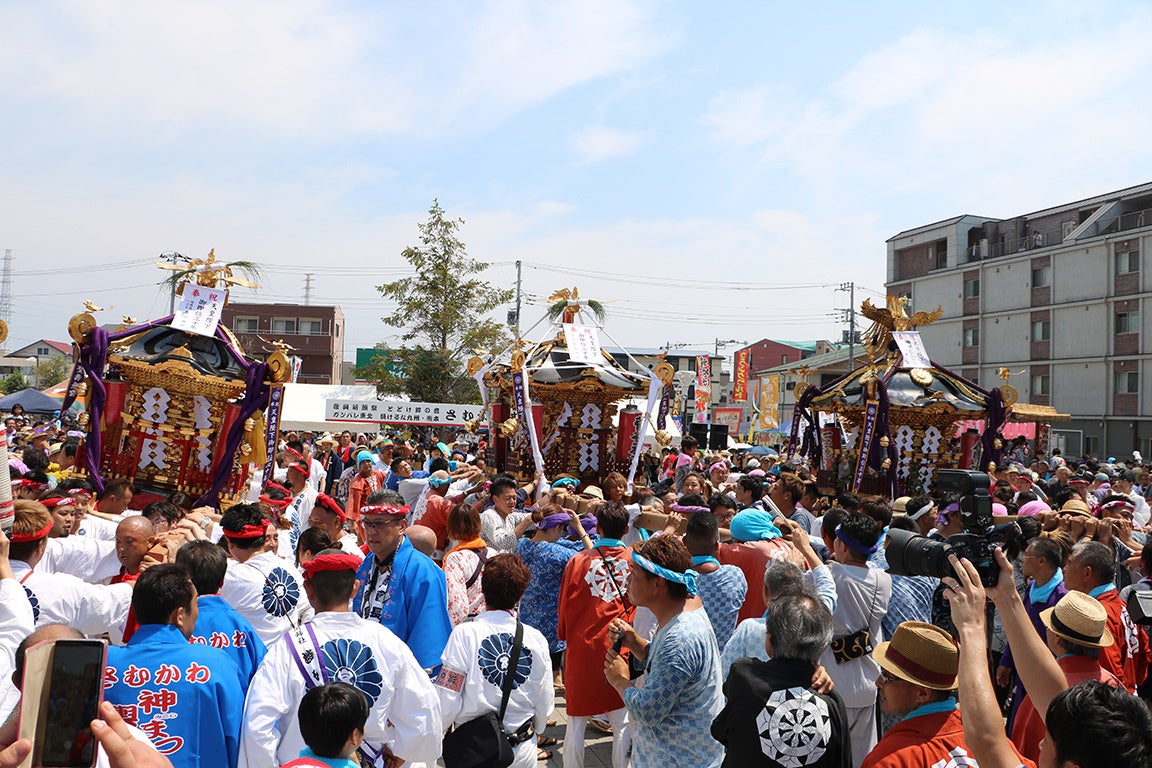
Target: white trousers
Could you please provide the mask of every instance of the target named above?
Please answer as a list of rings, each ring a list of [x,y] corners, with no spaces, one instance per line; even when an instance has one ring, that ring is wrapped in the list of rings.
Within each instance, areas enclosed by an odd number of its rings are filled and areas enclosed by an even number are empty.
[[[583,768],[585,753],[584,741],[588,717],[569,716],[564,739],[563,754],[563,768]],[[625,707],[606,713],[613,731],[612,768],[628,768],[631,740],[630,727]]]

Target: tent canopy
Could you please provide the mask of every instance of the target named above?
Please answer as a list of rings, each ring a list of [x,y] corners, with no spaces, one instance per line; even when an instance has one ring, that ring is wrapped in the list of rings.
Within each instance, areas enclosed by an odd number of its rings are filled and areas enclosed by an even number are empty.
[[[352,399],[371,400],[377,397],[375,385],[329,385],[290,383],[284,385],[284,398],[280,426],[281,430],[299,430],[329,432],[339,432],[346,429],[355,432],[375,432],[379,426],[375,423],[357,423],[325,420],[327,399]],[[387,398],[398,401],[404,398]]]
[[[25,412],[50,414],[60,409],[61,402],[33,388],[27,388],[18,392],[0,398],[0,411],[11,411],[14,406],[19,405],[23,408]]]

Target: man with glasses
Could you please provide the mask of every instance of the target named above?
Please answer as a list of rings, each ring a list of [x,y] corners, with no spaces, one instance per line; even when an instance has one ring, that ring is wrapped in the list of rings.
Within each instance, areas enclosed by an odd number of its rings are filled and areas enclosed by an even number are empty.
[[[431,673],[438,671],[441,655],[452,629],[447,610],[447,589],[445,575],[430,557],[416,550],[406,538],[408,508],[399,492],[379,490],[368,496],[366,505],[358,509],[363,537],[370,551],[357,571],[358,588],[352,609],[363,618],[381,623],[407,644],[421,666]]]

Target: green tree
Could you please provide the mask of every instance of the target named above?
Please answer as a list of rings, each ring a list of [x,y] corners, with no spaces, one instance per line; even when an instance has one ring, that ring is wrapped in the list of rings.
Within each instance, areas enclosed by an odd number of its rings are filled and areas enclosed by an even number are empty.
[[[15,371],[0,380],[0,389],[6,394],[12,394],[23,390],[31,386],[31,384],[20,371]]]
[[[71,371],[71,361],[62,356],[47,358],[39,361],[32,371],[36,388],[43,390],[55,385],[66,379]]]
[[[403,392],[416,401],[476,403],[480,401],[478,388],[465,371],[465,361],[475,350],[492,348],[501,344],[507,336],[504,326],[484,316],[512,299],[513,290],[495,287],[479,277],[490,265],[467,258],[465,244],[456,236],[464,220],[447,218],[437,199],[430,208],[428,219],[419,225],[420,245],[407,247],[401,254],[412,267],[412,275],[377,287],[383,298],[394,304],[396,309],[382,319],[386,325],[402,330],[402,349],[389,350],[358,370],[357,375],[374,382],[381,392],[391,394]],[[399,373],[384,369],[390,359],[403,370]]]

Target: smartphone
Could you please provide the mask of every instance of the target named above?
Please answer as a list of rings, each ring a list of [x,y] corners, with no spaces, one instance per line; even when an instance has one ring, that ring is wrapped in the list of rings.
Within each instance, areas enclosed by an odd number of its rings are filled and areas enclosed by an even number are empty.
[[[34,746],[32,753],[22,766],[42,766],[46,768],[92,768],[96,763],[97,745],[89,723],[97,717],[103,691],[103,672],[105,668],[107,645],[104,640],[63,638],[39,644],[27,650],[23,677],[19,732],[21,738],[29,738]]]

